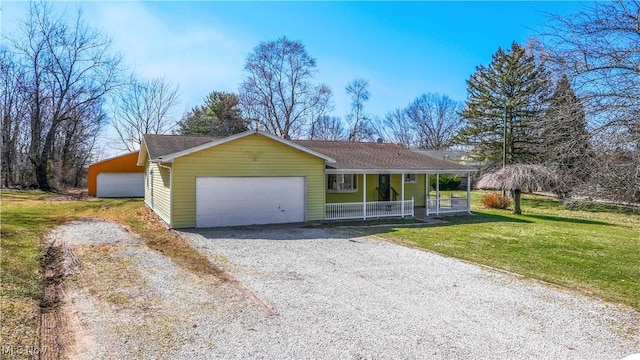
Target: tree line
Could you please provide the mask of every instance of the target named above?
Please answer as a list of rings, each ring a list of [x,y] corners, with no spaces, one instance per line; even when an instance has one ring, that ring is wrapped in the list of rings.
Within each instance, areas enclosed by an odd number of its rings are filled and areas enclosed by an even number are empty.
[[[380,116],[370,114],[365,107],[371,96],[368,80],[358,76],[345,85],[344,91],[351,100],[349,113],[341,117],[334,113],[333,92],[326,84],[316,81],[317,64],[302,42],[283,37],[258,44],[248,55],[244,64],[245,76],[236,93],[215,91],[176,121],[179,87],[164,78],[142,79],[126,72],[119,56],[111,52],[109,38],[83,23],[81,13],[71,20],[56,14],[46,2],[32,3],[18,35],[5,37],[0,50],[0,80],[2,84],[2,186],[31,185],[46,190],[82,184],[87,164],[96,159],[98,134],[110,123],[117,131],[124,149],[137,150],[144,133],[166,133],[225,136],[256,127],[285,138],[355,141],[374,141],[379,138],[411,148],[446,150],[455,147],[467,149],[486,172],[512,163],[541,164],[555,169],[564,181],[558,195],[579,194],[640,203],[640,58],[639,1],[598,2],[571,17],[550,16],[550,22],[527,45],[514,42],[509,49],[498,48],[488,65],[480,65],[467,81],[467,101],[458,102],[441,93],[419,94],[411,103]]]

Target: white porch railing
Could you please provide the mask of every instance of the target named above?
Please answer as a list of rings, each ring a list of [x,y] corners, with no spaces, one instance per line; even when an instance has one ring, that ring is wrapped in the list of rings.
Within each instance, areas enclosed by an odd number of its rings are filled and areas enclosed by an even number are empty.
[[[355,219],[359,218],[363,219],[370,218],[389,217],[408,216],[414,216],[414,199],[402,201],[380,201],[361,203],[363,202],[341,203],[329,203],[324,206],[326,210],[325,215],[325,220],[351,219]]]
[[[452,213],[466,212],[470,211],[469,202],[469,198],[458,197],[444,198],[439,198],[427,197],[427,215],[431,214]]]

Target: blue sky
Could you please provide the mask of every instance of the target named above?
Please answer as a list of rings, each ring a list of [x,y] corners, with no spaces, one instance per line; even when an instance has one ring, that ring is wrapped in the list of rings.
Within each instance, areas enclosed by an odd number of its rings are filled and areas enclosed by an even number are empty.
[[[328,84],[334,92],[335,109],[333,115],[343,117],[349,110],[349,99],[343,90],[348,82],[357,76],[369,80],[371,97],[366,107],[366,112],[380,116],[396,108],[404,107],[420,94],[432,92],[446,94],[455,100],[464,101],[466,97],[466,81],[478,65],[487,65],[498,47],[508,48],[514,40],[524,44],[547,19],[544,12],[566,15],[578,12],[587,3],[546,1],[542,2],[229,2],[203,1],[191,2],[151,1],[91,1],[87,2],[59,2],[55,5],[72,13],[79,7],[84,11],[84,18],[89,24],[99,27],[113,39],[113,47],[124,55],[125,62],[143,77],[163,76],[179,84],[182,102],[178,114],[200,103],[213,90],[236,91],[244,76],[243,69],[245,58],[259,42],[273,40],[283,36],[303,42],[309,54],[318,60],[316,81]],[[15,31],[15,20],[22,17],[29,3],[2,1],[2,31],[5,36]]]

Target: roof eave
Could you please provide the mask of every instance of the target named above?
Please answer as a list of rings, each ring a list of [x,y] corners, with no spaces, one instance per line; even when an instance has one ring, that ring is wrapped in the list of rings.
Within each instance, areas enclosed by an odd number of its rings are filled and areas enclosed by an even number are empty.
[[[167,162],[172,162],[177,158],[210,148],[216,146],[235,140],[254,134],[259,134],[314,156],[324,159],[326,163],[336,163],[336,160],[328,156],[302,146],[295,143],[271,134],[257,130],[250,130],[217,140],[216,140],[178,152],[164,155],[152,160],[152,161]]]

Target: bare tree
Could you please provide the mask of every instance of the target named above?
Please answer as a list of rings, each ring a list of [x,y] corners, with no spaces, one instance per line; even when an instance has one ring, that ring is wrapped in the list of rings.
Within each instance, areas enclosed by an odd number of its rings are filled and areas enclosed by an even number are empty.
[[[462,109],[462,105],[445,95],[429,93],[421,95],[405,108],[396,110],[386,115],[385,122],[389,139],[406,147],[439,150],[448,149],[452,144],[452,140],[462,126],[462,121],[459,113]]]
[[[246,118],[255,120],[271,133],[286,138],[303,134],[312,121],[322,115],[331,104],[331,91],[327,85],[316,85],[312,83],[316,67],[316,60],[309,55],[301,42],[295,41],[283,37],[273,41],[260,43],[248,56],[245,66],[248,75],[242,83],[240,89],[240,99]]]
[[[412,102],[406,110],[407,115],[414,127],[417,133],[417,147],[425,149],[442,150],[449,148],[452,144],[451,142],[453,138],[462,126],[462,121],[459,113],[462,109],[462,105],[445,95],[435,94],[423,94]]]
[[[370,93],[368,89],[369,85],[367,80],[360,78],[355,78],[347,84],[345,89],[347,93],[351,98],[351,112],[346,117],[350,127],[349,132],[348,141],[357,141],[371,137],[371,127],[369,123],[370,118],[364,111],[364,104],[370,99]]]
[[[347,137],[347,132],[343,124],[342,119],[333,116],[323,115],[316,119],[312,124],[310,132],[310,140],[332,140],[336,141],[341,140],[345,140]]]
[[[164,77],[157,77],[150,80],[139,80],[132,78],[129,84],[120,90],[117,97],[114,118],[112,124],[119,136],[125,149],[129,151],[134,151],[139,149],[144,134],[160,134],[167,133],[176,122],[174,110],[179,103],[178,85],[174,85]]]
[[[414,125],[407,115],[406,109],[397,109],[386,114],[384,120],[379,120],[377,126],[377,134],[386,141],[393,142],[401,145],[408,149],[414,147],[417,142],[417,134]]]
[[[54,159],[51,164],[51,170],[54,175],[54,184],[57,186],[70,186],[75,187],[84,186],[84,180],[86,177],[86,167],[92,158],[97,136],[102,129],[107,117],[100,102],[87,103],[86,106],[77,108],[70,116],[73,120],[64,123],[56,135],[54,150]]]
[[[21,25],[22,37],[8,39],[8,43],[25,72],[24,96],[28,99],[29,107],[29,139],[28,158],[32,165],[39,188],[45,191],[52,190],[49,166],[56,160],[54,151],[59,139],[58,134],[64,128],[73,127],[73,123],[97,120],[75,115],[84,113],[83,109],[99,103],[118,83],[120,58],[109,53],[110,40],[84,24],[80,13],[71,21],[66,21],[64,15],[55,15],[49,2],[30,3],[28,18]]]
[[[598,152],[601,156],[599,163],[602,167],[597,173],[591,188],[593,196],[605,196],[612,199],[640,202],[640,65],[640,2],[636,0],[618,0],[607,2],[596,2],[577,14],[565,17],[550,15],[551,21],[541,34],[545,44],[548,63],[568,75],[581,97],[590,126],[593,128],[594,140],[599,146]],[[612,189],[616,186],[620,191],[597,194],[598,189]],[[631,181],[618,181],[622,177]]]
[[[24,158],[20,151],[21,145],[24,145],[24,137],[25,133],[23,129],[28,126],[29,103],[25,97],[25,74],[24,69],[17,64],[15,59],[6,47],[1,47],[0,52],[0,115],[2,123],[1,127],[1,162],[2,184],[3,187],[13,186],[19,183],[18,175],[23,172],[24,164]]]

